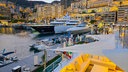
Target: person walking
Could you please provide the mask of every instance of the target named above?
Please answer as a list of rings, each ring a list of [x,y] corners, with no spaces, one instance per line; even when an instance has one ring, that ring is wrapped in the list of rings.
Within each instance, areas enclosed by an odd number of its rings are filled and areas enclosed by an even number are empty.
[[[105,28],[105,34],[109,34],[109,30],[107,26]]]
[[[97,25],[95,25],[94,28],[95,34],[98,34],[98,31],[97,33],[98,29]]]

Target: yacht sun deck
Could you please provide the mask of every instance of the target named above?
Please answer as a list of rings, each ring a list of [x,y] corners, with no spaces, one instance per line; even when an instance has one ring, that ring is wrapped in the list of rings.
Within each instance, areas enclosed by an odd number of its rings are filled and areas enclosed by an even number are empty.
[[[78,25],[80,20],[71,19],[71,18],[67,13],[64,17],[55,19],[55,20],[50,22],[50,24],[55,26],[59,24],[60,25],[64,25],[67,26],[65,25],[69,26],[68,25],[72,26],[70,25],[74,26]]]

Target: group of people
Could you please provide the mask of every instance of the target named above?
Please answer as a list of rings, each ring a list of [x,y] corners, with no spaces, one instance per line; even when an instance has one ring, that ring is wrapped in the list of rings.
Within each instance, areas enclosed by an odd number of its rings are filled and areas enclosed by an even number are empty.
[[[95,35],[96,34],[108,34],[113,33],[113,29],[110,25],[106,25],[99,27],[97,26],[99,25],[94,25],[94,31],[93,29]]]

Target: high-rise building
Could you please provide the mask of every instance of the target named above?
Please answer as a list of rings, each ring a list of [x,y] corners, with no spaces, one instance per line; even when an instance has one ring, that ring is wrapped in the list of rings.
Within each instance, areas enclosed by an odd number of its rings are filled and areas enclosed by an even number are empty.
[[[37,13],[36,11],[37,16],[36,20],[40,22],[42,20],[51,20],[49,19],[59,18],[63,16],[63,8],[60,4],[60,3],[56,4],[50,4],[40,5],[36,7],[37,9]]]

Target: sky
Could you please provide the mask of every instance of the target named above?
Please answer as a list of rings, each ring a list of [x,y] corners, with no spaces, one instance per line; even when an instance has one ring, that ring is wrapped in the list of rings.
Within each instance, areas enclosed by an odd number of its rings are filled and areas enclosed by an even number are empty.
[[[50,3],[55,0],[27,0],[30,1],[44,1]],[[56,0],[58,1],[60,0]]]

